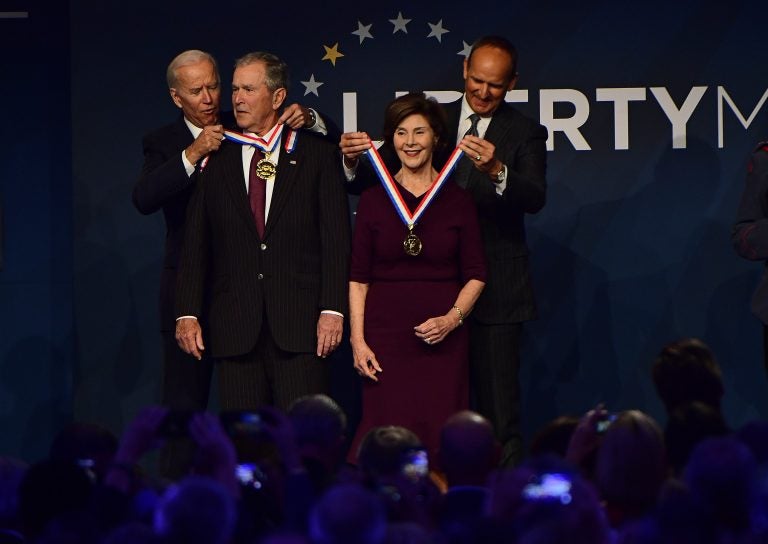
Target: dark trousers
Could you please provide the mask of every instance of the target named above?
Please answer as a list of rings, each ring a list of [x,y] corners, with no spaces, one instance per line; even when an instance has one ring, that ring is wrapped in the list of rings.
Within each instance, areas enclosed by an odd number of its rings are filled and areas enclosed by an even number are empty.
[[[200,361],[182,351],[177,344],[173,331],[163,331],[164,366],[163,371],[162,404],[172,410],[179,411],[204,411],[208,404],[213,365],[210,357],[204,356]],[[175,480],[187,474],[195,447],[189,438],[172,438],[167,440],[159,455],[159,471],[163,477]]]
[[[473,409],[488,419],[493,425],[497,437],[502,447],[500,466],[509,467],[516,465],[521,461],[523,454],[522,438],[520,426],[520,400],[519,372],[520,366],[519,347],[522,324],[488,325],[470,322],[470,372]]]
[[[318,357],[313,353],[294,353],[283,351],[275,344],[267,326],[265,322],[254,350],[242,356],[218,360],[218,371],[220,402],[222,410],[251,410],[263,405],[272,405],[284,411],[299,397],[314,394],[328,394],[328,366],[326,361]]]

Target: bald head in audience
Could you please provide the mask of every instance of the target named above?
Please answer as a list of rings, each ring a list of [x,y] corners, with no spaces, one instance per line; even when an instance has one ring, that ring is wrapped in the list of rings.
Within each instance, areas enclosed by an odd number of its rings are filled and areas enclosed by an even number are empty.
[[[439,456],[441,466],[446,476],[449,486],[466,485],[485,486],[489,472],[497,465],[499,451],[491,423],[481,415],[471,411],[461,411],[451,416],[445,423],[441,431]]]

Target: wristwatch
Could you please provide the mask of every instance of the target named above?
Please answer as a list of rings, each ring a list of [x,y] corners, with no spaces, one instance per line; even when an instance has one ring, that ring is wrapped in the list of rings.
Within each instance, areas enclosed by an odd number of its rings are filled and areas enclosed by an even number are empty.
[[[309,114],[310,120],[310,121],[306,126],[307,129],[314,127],[317,121],[315,111],[311,108],[307,108]]]
[[[492,179],[494,183],[498,184],[503,183],[506,179],[507,174],[507,170],[506,165],[505,166],[502,162],[502,165],[500,169],[496,174],[492,175]]]

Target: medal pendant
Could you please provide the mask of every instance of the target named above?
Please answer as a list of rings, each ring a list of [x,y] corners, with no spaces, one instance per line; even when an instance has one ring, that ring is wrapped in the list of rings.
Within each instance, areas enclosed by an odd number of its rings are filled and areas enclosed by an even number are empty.
[[[256,168],[256,172],[258,176],[266,181],[271,181],[274,177],[276,173],[276,164],[269,160],[269,154],[266,154],[264,158],[258,161]]]
[[[420,239],[413,233],[413,229],[414,225],[408,225],[409,232],[404,241],[403,242],[403,247],[406,254],[410,256],[418,256],[422,249],[422,243]]]

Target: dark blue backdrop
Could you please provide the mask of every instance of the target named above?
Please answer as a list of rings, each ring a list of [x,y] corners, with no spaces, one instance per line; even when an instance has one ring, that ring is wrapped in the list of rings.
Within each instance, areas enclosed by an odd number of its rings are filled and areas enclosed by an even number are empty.
[[[85,0],[60,9],[18,1],[30,18],[0,21],[0,43],[5,49],[3,98],[10,119],[2,127],[6,153],[0,167],[5,243],[0,285],[0,422],[4,430],[0,451],[34,458],[43,452],[53,430],[70,417],[103,422],[118,430],[141,406],[158,398],[160,351],[156,302],[163,232],[161,215],[143,217],[133,209],[129,196],[142,162],[140,142],[143,132],[172,120],[176,114],[163,83],[166,65],[177,52],[192,47],[211,51],[220,61],[226,91],[234,57],[260,48],[279,53],[292,67],[293,85],[289,98],[320,109],[345,126],[379,133],[383,105],[400,90],[460,91],[463,46],[485,33],[503,33],[515,42],[521,55],[519,91],[508,97],[524,112],[551,127],[548,206],[527,221],[541,319],[526,326],[523,381],[527,435],[558,413],[581,413],[600,400],[613,410],[636,407],[662,418],[649,375],[650,361],[663,343],[682,336],[700,336],[716,350],[726,377],[725,413],[734,425],[768,414],[759,322],[749,314],[748,300],[763,267],[738,260],[728,239],[750,151],[766,132],[768,107],[761,100],[768,87],[762,40],[761,2],[647,2],[611,1],[557,5],[551,2],[419,3],[320,2],[313,6],[232,1],[213,5],[202,1],[109,3]],[[322,57],[336,44],[342,55],[334,64]],[[394,32],[398,11],[407,20],[406,32]],[[372,35],[360,43],[359,24]],[[323,84],[307,94],[309,78]]]

